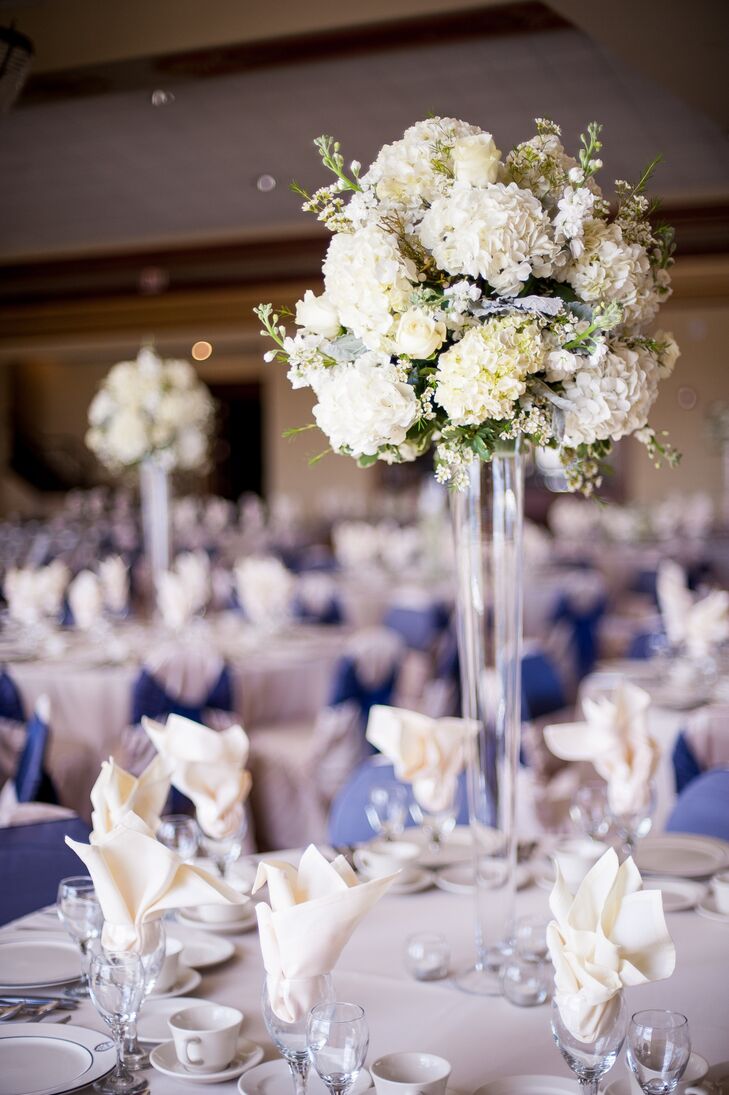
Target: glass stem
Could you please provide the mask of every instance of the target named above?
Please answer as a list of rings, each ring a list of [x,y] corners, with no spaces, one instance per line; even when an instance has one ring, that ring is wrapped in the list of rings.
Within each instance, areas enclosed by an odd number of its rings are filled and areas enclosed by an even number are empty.
[[[130,1055],[135,1054],[140,1051],[137,1042],[137,1032],[136,1021],[132,1020],[126,1024],[124,1034],[123,1045],[124,1053]]]
[[[292,1054],[287,1060],[291,1073],[294,1085],[294,1091],[295,1095],[306,1095],[308,1085],[309,1063],[308,1054]]]
[[[123,1026],[119,1025],[113,1027],[112,1031],[115,1043],[116,1057],[116,1063],[114,1073],[114,1077],[118,1079],[125,1078],[127,1074],[123,1063],[124,1041],[124,1030]]]
[[[599,1091],[599,1079],[584,1079],[580,1078],[579,1081],[580,1091],[580,1095],[598,1095]]]

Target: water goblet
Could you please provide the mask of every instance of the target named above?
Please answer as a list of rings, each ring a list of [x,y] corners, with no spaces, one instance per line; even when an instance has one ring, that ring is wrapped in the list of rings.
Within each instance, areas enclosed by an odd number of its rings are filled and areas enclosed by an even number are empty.
[[[382,836],[386,841],[393,840],[403,833],[408,813],[408,793],[405,787],[395,781],[391,781],[372,787],[365,810],[367,820],[375,833]]]
[[[457,805],[457,797],[454,793],[453,801],[442,809],[437,811],[424,808],[417,800],[413,801],[410,806],[411,815],[415,821],[422,829],[430,851],[435,854],[440,853],[445,837],[455,828],[458,810]]]
[[[66,994],[79,997],[88,996],[88,986],[87,961],[89,944],[100,935],[104,917],[96,896],[93,881],[89,876],[72,876],[61,880],[59,884],[57,900],[57,909],[58,915],[66,930],[80,950],[82,961],[82,972],[78,986],[68,989]]]
[[[200,844],[201,834],[196,820],[192,817],[181,814],[172,814],[162,817],[156,834],[157,838],[163,845],[177,853],[183,861],[188,861],[194,858]]]
[[[369,1043],[369,1031],[364,1011],[359,1005],[345,1002],[318,1003],[310,1012],[307,1027],[307,1041],[309,1057],[317,1073],[332,1095],[346,1095],[356,1080],[364,1064]]]
[[[91,958],[89,972],[89,989],[91,1000],[104,1021],[110,1028],[116,1047],[116,1065],[112,1073],[94,1083],[94,1089],[102,1095],[141,1095],[148,1090],[146,1081],[136,1079],[126,1067],[123,1058],[123,1046],[125,1031],[130,1022],[135,1022],[143,991],[143,972],[139,956],[132,952],[107,951],[100,949]]]
[[[143,982],[139,1009],[140,1011],[147,996],[153,991],[156,981],[165,959],[166,935],[163,920],[152,920],[142,926],[140,939],[136,952],[140,959]],[[139,1045],[137,1034],[137,1022],[135,1016],[127,1025],[124,1037],[124,1064],[128,1070],[137,1071],[149,1066],[149,1058],[147,1052]]]
[[[335,999],[331,977],[326,975],[321,977],[289,982],[291,989],[291,995],[305,998],[309,1006],[302,1009],[303,1014],[301,1018],[293,1022],[289,1022],[277,1015],[271,1001],[268,979],[264,983],[262,998],[262,1009],[264,1021],[268,1032],[277,1050],[286,1061],[289,1067],[293,1081],[294,1095],[306,1095],[310,1063],[307,1039],[307,1016],[312,1007],[319,1003],[332,1003]]]
[[[691,1053],[691,1041],[687,1018],[683,1014],[666,1010],[646,1010],[633,1014],[628,1029],[627,1063],[645,1095],[668,1095],[675,1090],[687,1066]]]
[[[607,784],[603,781],[589,781],[578,788],[573,798],[569,811],[571,819],[581,833],[595,840],[603,841],[609,832],[611,824],[611,812],[608,805],[607,792]]]
[[[575,1036],[565,1024],[556,1001],[553,1000],[551,1026],[553,1038],[569,1067],[575,1074],[579,1082],[581,1095],[598,1095],[599,1081],[613,1066],[625,1040],[627,1012],[622,993],[618,993],[607,1005],[598,1036],[591,1042],[585,1042]]]
[[[245,811],[241,808],[238,812],[234,823],[228,833],[221,837],[212,837],[200,826],[200,845],[205,855],[212,860],[221,878],[226,879],[230,866],[239,859],[247,831],[247,820]]]
[[[622,849],[624,858],[634,855],[636,845],[639,839],[647,835],[652,827],[652,820],[656,805],[656,789],[655,782],[651,781],[647,787],[643,803],[635,809],[620,813],[612,810],[612,823],[619,839],[624,843]]]

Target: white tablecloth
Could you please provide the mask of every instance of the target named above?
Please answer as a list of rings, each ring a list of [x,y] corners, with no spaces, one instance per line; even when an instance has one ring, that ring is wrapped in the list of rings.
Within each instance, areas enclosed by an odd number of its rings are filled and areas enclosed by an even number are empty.
[[[473,957],[472,900],[435,890],[411,896],[386,896],[361,924],[344,951],[334,977],[338,999],[360,1003],[366,1012],[371,1034],[369,1061],[384,1053],[406,1050],[423,1050],[443,1055],[453,1063],[451,1090],[469,1094],[488,1079],[507,1075],[538,1074],[571,1075],[550,1037],[548,1005],[529,1009],[517,1008],[503,999],[466,996],[447,982],[415,983],[403,969],[402,955],[405,938],[414,931],[434,930],[446,935],[453,949],[454,967],[465,967]],[[628,1009],[669,1008],[688,1015],[695,1050],[707,1058],[712,1065],[726,1062],[729,1075],[729,979],[726,974],[729,951],[729,926],[700,918],[694,911],[668,915],[668,926],[677,948],[677,969],[670,980],[626,991]],[[205,972],[196,996],[231,1005],[245,1011],[244,1033],[265,1046],[267,1059],[275,1056],[265,1031],[259,1006],[263,975],[256,933],[234,937],[239,956],[218,969]],[[193,1083],[182,1083],[150,1070],[148,1074],[152,1095],[180,1095],[204,1090]],[[532,886],[518,894],[518,915],[537,914],[548,918],[547,893]],[[102,1031],[103,1025],[89,1003],[76,1010],[73,1021]],[[607,1078],[607,1083],[625,1073],[624,1054]],[[235,1081],[216,1086],[219,1095],[234,1095]]]

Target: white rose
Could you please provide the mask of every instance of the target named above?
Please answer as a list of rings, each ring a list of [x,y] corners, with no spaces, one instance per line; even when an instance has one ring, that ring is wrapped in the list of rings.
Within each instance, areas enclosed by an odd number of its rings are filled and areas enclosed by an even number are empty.
[[[376,454],[383,445],[401,445],[418,415],[418,402],[413,388],[401,381],[398,371],[386,354],[371,352],[362,355],[353,363],[328,369],[318,387],[318,402],[313,411],[318,426],[328,436],[333,450],[347,452],[356,457]]]
[[[491,133],[479,133],[459,138],[454,144],[452,154],[455,177],[457,181],[475,185],[497,182],[500,164],[500,151],[496,146]]]
[[[311,290],[306,290],[303,300],[297,301],[295,319],[297,324],[316,334],[329,338],[334,338],[339,332],[341,324],[336,309],[327,298],[326,292],[317,297]]]
[[[397,352],[418,359],[426,359],[432,356],[442,344],[446,336],[446,326],[444,322],[435,320],[433,316],[421,309],[413,308],[405,312],[401,317],[395,333],[395,345]]]

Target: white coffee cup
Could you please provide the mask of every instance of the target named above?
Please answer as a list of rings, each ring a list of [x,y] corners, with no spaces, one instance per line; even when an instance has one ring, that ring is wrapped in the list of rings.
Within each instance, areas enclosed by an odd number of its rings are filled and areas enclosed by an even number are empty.
[[[236,1055],[239,1030],[244,1016],[237,1008],[210,1003],[190,1006],[174,1013],[168,1021],[178,1059],[187,1071],[200,1074],[217,1072],[227,1067]]]
[[[358,870],[371,878],[381,878],[399,871],[398,882],[410,882],[417,876],[417,862],[421,849],[414,843],[394,841],[390,842],[372,842],[372,843],[356,850],[353,858]]]
[[[609,848],[607,844],[586,838],[564,838],[557,843],[552,853],[552,858],[558,866],[568,888],[574,894],[585,876],[598,860]]]
[[[244,883],[234,879],[227,881],[232,888],[239,892],[241,897],[240,903],[211,904],[198,906],[193,912],[200,919],[210,923],[233,923],[245,918],[251,911],[253,902],[243,891]]]
[[[692,1052],[682,1077],[675,1090],[674,1095],[709,1095],[711,1088],[710,1084],[703,1085],[709,1070],[708,1062],[699,1054]],[[632,1070],[629,1074],[631,1092],[635,1095],[642,1095],[642,1090]]]
[[[183,949],[183,943],[179,940],[172,937],[167,937],[165,945],[165,957],[161,968],[155,982],[154,991],[159,992],[164,992],[173,987],[178,979],[180,968],[180,956]]]
[[[716,905],[719,911],[723,913],[729,914],[729,870],[724,870],[715,875],[712,880],[711,885]]]
[[[445,1095],[447,1083],[451,1072],[451,1063],[443,1058],[426,1052],[402,1052],[386,1055],[376,1060],[370,1069],[377,1095]]]

